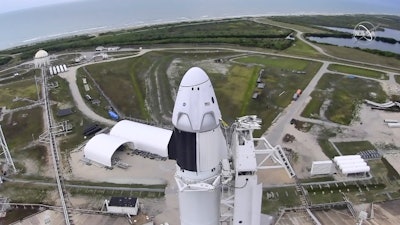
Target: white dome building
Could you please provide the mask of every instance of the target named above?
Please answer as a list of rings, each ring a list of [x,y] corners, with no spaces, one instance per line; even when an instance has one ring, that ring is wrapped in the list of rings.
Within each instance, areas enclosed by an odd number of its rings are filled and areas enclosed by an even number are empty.
[[[35,68],[37,68],[44,67],[50,65],[49,54],[44,50],[40,50],[35,54],[34,59]]]

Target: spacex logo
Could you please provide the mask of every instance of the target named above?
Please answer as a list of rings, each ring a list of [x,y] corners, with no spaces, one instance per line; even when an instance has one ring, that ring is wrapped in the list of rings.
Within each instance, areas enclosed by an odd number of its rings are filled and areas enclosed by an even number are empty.
[[[374,41],[376,37],[375,31],[378,27],[379,26],[375,26],[371,23],[367,21],[364,21],[359,23],[354,27],[353,32],[353,38],[357,39],[355,40],[358,41],[363,41],[359,43],[372,43],[373,39]]]

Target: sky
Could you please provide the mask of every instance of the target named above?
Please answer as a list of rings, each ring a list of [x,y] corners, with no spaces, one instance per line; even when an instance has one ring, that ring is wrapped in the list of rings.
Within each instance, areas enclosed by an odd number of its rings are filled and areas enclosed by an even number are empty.
[[[0,14],[3,13],[13,11],[48,5],[55,4],[65,3],[77,1],[84,1],[82,0],[0,0],[1,4],[0,10]],[[400,5],[398,0],[350,0],[353,2],[358,2],[361,4],[365,4],[365,3],[369,4],[372,10],[376,7],[382,7],[390,9],[391,8],[400,8]],[[320,1],[322,5],[325,1],[329,1],[331,0],[320,0]],[[251,1],[248,2],[251,3]]]
[[[1,13],[2,13],[19,10],[47,5],[63,3],[70,2],[79,1],[77,0],[1,0],[0,14]]]

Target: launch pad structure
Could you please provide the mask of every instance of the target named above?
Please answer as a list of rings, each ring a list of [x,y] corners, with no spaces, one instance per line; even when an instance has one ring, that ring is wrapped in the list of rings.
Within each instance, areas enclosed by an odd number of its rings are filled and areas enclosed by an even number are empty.
[[[228,146],[229,159],[222,161],[222,165],[221,182],[222,186],[221,207],[221,224],[227,225],[240,224],[261,224],[262,184],[257,181],[257,170],[263,170],[281,168],[285,169],[289,177],[294,177],[295,173],[284,153],[279,145],[274,147],[264,138],[253,138],[253,130],[261,128],[261,120],[254,115],[239,117],[236,122],[231,127],[230,131],[231,133],[227,141]]]
[[[174,129],[168,145],[168,158],[176,160],[176,169],[175,178],[178,190],[181,225],[237,225],[246,224],[257,225],[261,223],[262,185],[258,180],[257,171],[263,169],[285,168],[290,178],[294,177],[295,173],[280,146],[273,147],[265,138],[253,138],[253,130],[261,128],[261,120],[256,115],[239,117],[229,129],[223,121],[216,96],[211,82],[207,74],[201,68],[193,67],[186,72],[181,81],[176,98],[172,118]]]

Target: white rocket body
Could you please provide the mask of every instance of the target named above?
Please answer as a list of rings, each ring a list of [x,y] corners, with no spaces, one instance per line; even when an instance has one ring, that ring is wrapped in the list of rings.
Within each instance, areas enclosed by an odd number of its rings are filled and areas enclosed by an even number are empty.
[[[220,127],[221,114],[213,88],[210,80],[206,73],[200,68],[194,67],[186,72],[180,84],[173,111],[172,122],[174,126],[174,130],[170,141],[168,145],[168,154],[170,159],[175,159],[177,163],[177,171],[175,176],[179,189],[179,201],[181,225],[215,225],[219,224],[220,214],[220,198],[221,193],[220,186],[221,160],[227,157],[227,148],[225,138]]]

